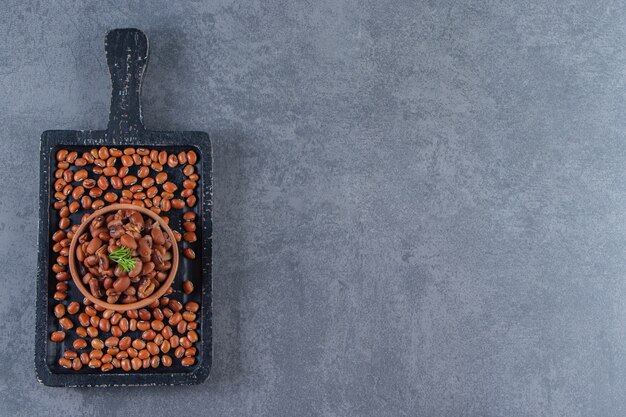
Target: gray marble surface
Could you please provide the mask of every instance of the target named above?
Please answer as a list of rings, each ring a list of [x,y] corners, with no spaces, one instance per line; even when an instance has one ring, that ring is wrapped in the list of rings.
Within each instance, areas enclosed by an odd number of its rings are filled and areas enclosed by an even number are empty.
[[[3,273],[0,309],[0,415],[267,416],[625,416],[626,410],[626,11],[622,2],[560,1],[455,2],[289,1],[55,1],[5,1],[0,4],[0,263]],[[142,28],[151,40],[151,57],[144,89],[144,118],[148,129],[208,131],[214,140],[214,368],[207,384],[189,387],[89,389],[55,389],[38,385],[33,371],[39,136],[44,129],[104,129],[108,117],[109,85],[103,50],[103,34],[110,28],[131,26]]]

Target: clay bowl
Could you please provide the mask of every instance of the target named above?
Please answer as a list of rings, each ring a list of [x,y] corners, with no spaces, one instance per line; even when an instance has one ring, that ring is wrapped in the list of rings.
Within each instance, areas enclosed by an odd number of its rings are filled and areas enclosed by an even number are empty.
[[[80,225],[71,242],[69,256],[69,263],[71,276],[76,286],[85,297],[95,304],[107,309],[118,311],[124,311],[138,309],[145,307],[164,295],[171,286],[176,275],[179,263],[179,251],[174,234],[171,229],[163,220],[159,215],[145,208],[130,204],[114,204],[102,208],[96,211],[92,214]],[[161,227],[167,234],[173,243],[172,248],[172,267],[167,278],[159,287],[155,292],[148,297],[133,303],[125,304],[118,303],[114,304],[108,303],[104,300],[95,297],[82,282],[81,278],[76,266],[76,248],[79,238],[87,229],[95,217],[121,209],[132,210],[140,212],[143,216],[148,216],[159,223]]]

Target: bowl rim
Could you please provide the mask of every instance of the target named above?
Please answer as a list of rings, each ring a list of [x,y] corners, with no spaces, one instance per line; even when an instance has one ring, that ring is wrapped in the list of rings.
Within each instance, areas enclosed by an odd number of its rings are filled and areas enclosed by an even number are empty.
[[[97,210],[88,217],[82,222],[72,238],[69,251],[69,264],[71,277],[79,290],[86,298],[95,304],[106,309],[117,311],[125,311],[143,308],[151,304],[157,299],[163,296],[172,285],[178,270],[179,262],[179,249],[176,239],[172,230],[166,222],[158,215],[152,211],[143,207],[131,204],[123,204],[119,203],[106,206]],[[95,297],[90,293],[82,282],[76,267],[76,248],[79,238],[85,231],[94,218],[106,213],[121,210],[134,210],[150,217],[159,223],[162,229],[166,231],[171,241],[173,242],[172,267],[167,278],[155,292],[148,297],[133,303],[125,304],[112,304]]]

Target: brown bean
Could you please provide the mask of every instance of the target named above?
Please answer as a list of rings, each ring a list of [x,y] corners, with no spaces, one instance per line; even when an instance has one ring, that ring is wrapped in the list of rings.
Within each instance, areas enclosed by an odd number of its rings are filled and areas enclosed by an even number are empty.
[[[135,149],[131,147],[130,147],[123,149],[123,153],[126,155],[132,155],[136,153]]]
[[[187,222],[184,222],[183,225],[183,229],[187,232],[191,232],[196,231],[196,226],[195,222],[191,221]]]
[[[171,310],[175,312],[179,312],[183,307],[181,303],[177,300],[175,300],[171,299],[168,305]]]
[[[62,219],[63,218],[69,217],[70,213],[69,208],[66,206],[60,209],[62,210],[59,211],[59,215]]]
[[[103,363],[100,369],[102,372],[106,372],[110,371],[115,368],[114,367],[113,364],[109,363]]]
[[[66,368],[71,368],[72,366],[72,361],[66,358],[61,358],[58,360],[58,364],[63,367]]]
[[[100,359],[103,357],[104,353],[101,349],[95,349],[90,352],[89,351],[89,355],[90,359]]]
[[[132,339],[130,337],[126,336],[119,340],[118,345],[121,350],[125,350],[129,348],[130,347],[132,343]]]
[[[77,167],[82,167],[87,165],[87,161],[84,158],[80,157],[75,160],[74,163]]]
[[[195,169],[193,165],[186,165],[183,170],[183,174],[188,177],[189,176],[195,173]]]
[[[94,179],[88,179],[90,178],[86,179],[82,182],[82,186],[86,189],[92,190],[97,184],[96,180]],[[91,194],[91,191],[90,192]]]
[[[151,230],[151,236],[153,241],[155,245],[163,245],[165,242],[165,236],[162,231],[160,227],[153,227]]]
[[[183,200],[177,199],[172,199],[171,202],[171,207],[175,209],[179,210],[185,207],[185,203]]]
[[[155,160],[158,162],[162,165],[166,164],[168,156],[167,152],[165,151],[160,151],[158,154],[158,158]]]
[[[66,300],[64,299],[67,297],[67,293],[66,292],[56,291],[53,296],[54,299],[58,301]]]
[[[100,317],[98,316],[93,316],[91,317],[90,318],[90,324],[95,328],[97,328],[99,324],[100,320]]]
[[[183,181],[183,188],[188,189],[195,189],[197,185],[197,183],[189,179],[187,179]]]
[[[152,316],[150,312],[147,309],[143,308],[139,310],[138,313],[140,319],[145,321],[146,320],[150,320]]]
[[[78,357],[78,355],[75,351],[69,350],[67,350],[63,352],[63,356],[64,358],[72,360]]]
[[[54,308],[54,313],[55,317],[60,318],[64,316],[66,310],[64,305],[62,304],[57,304]]]
[[[82,326],[86,327],[90,325],[90,317],[89,315],[85,313],[81,313],[78,317],[79,322]]]
[[[133,358],[130,362],[133,368],[133,370],[137,371],[141,369],[142,363],[141,359],[137,358]]]
[[[197,350],[195,347],[191,347],[187,349],[186,348],[184,356],[187,357],[193,357],[197,354]]]
[[[177,312],[169,318],[168,323],[173,326],[177,325],[182,319],[182,314],[178,312]]]
[[[109,152],[111,156],[116,157],[120,157],[124,154],[123,153],[120,149],[116,148],[109,148]]]
[[[89,326],[88,328],[87,326],[87,334],[88,336],[93,338],[98,336],[99,333],[97,328],[93,326]]]
[[[196,241],[197,239],[195,232],[185,232],[183,235],[183,240],[189,243],[192,243]]]
[[[74,327],[74,325],[71,320],[67,317],[64,317],[59,320],[59,324],[64,330],[68,330]]]
[[[166,212],[170,210],[171,209],[171,205],[170,200],[166,199],[162,199],[159,205],[159,207],[162,211]]]
[[[154,330],[150,329],[145,331],[144,331],[141,336],[143,340],[149,341],[153,340],[156,336],[156,334]]]
[[[158,162],[158,156],[159,152],[156,150],[154,149],[149,152],[149,156],[152,162]]]
[[[119,338],[114,336],[107,338],[105,341],[105,346],[110,347],[115,347],[117,346],[119,342]]]
[[[65,217],[66,218],[61,218],[61,220],[59,222],[59,228],[64,229],[68,228],[71,224],[71,222],[69,218]]]
[[[167,165],[172,168],[178,166],[179,162],[177,156],[173,154],[170,154],[167,160]]]
[[[82,352],[79,357],[81,362],[83,365],[87,365],[90,359],[89,356],[90,355],[86,352]]]
[[[184,336],[180,338],[180,344],[183,348],[187,349],[191,347],[192,346],[192,342],[186,337]],[[184,323],[186,323],[185,321]]]
[[[92,340],[91,343],[92,348],[101,350],[102,349],[105,347],[104,342],[101,340],[96,338]]]
[[[159,348],[161,352],[165,353],[169,352],[171,348],[170,343],[168,340],[163,340],[162,344],[161,342],[160,348]]]
[[[73,341],[73,348],[77,350],[83,349],[87,347],[87,343],[84,339],[80,338]]]
[[[52,237],[52,240],[56,242],[60,242],[61,240],[65,239],[66,235],[65,231],[59,230],[55,232]]]
[[[121,318],[119,324],[119,326],[123,333],[126,333],[129,329],[129,322],[127,318]]]
[[[197,174],[193,174],[188,177],[189,180],[197,183],[199,179],[199,176]]]
[[[178,335],[173,335],[173,336],[169,338],[169,340],[170,344],[173,349],[177,348],[180,344],[180,339]]]
[[[142,180],[141,185],[143,188],[147,190],[148,189],[154,185],[155,181],[154,179],[150,177],[147,177]]]
[[[199,339],[198,333],[193,330],[189,330],[187,333],[187,339],[192,343],[196,343]]]
[[[173,335],[173,331],[171,327],[169,326],[165,326],[161,332],[161,333],[165,339],[170,339]]]
[[[127,276],[123,276],[118,278],[113,282],[113,286],[114,290],[118,293],[122,293],[123,292],[130,286],[131,282],[129,277]]]
[[[188,207],[193,207],[195,206],[197,202],[197,197],[194,195],[192,195],[188,197],[187,198],[185,201]]]
[[[69,163],[71,164],[74,163],[78,156],[77,152],[76,152],[73,151],[68,153],[65,160]]]
[[[148,342],[146,346],[147,351],[152,355],[157,355],[160,351],[158,345],[153,342]]]
[[[133,163],[136,165],[141,165],[142,163],[142,156],[136,153],[131,155],[133,159]]]
[[[131,370],[131,362],[129,359],[125,358],[123,359],[121,359],[121,368],[125,371],[127,372]]]
[[[123,183],[125,186],[129,186],[133,185],[137,183],[137,177],[132,175],[128,175],[123,178]]]
[[[53,187],[54,187],[55,191],[59,192],[63,190],[63,189],[67,184],[67,182],[63,179],[61,178],[56,180]]]
[[[189,311],[185,311],[183,314],[183,319],[187,321],[188,322],[193,322],[195,321],[197,317],[195,313]],[[188,327],[189,329],[189,324],[191,323],[188,323]]]
[[[53,342],[58,342],[56,343],[63,341],[65,338],[65,332],[61,331],[56,331],[51,333],[50,340]]]
[[[150,329],[150,323],[151,322],[142,320],[137,322],[137,329],[143,331]]]
[[[95,254],[98,249],[102,246],[102,242],[98,237],[94,237],[89,243],[86,249],[86,252],[91,255]]]
[[[170,367],[172,364],[172,359],[171,357],[167,355],[164,355],[161,357],[161,361],[164,367]]]
[[[189,301],[191,302],[186,303],[185,308],[186,311],[190,311],[196,313],[198,312],[199,308],[200,307],[198,303],[194,301]]]
[[[151,323],[151,327],[156,331],[162,331],[165,326],[162,320],[153,320]]]
[[[150,165],[151,169],[157,172],[161,172],[163,169],[163,165],[162,165],[157,162],[152,162]]]
[[[110,183],[106,176],[100,176],[97,181],[97,186],[104,191],[108,189]]]
[[[112,192],[109,192],[104,195],[104,200],[110,203],[111,203],[115,202],[118,198],[118,195]]]
[[[197,160],[197,155],[195,151],[192,150],[187,152],[187,159],[188,163],[192,165],[196,164]]]
[[[184,355],[185,349],[183,346],[179,346],[175,349],[174,354],[174,356],[177,358],[182,358]]]
[[[177,158],[178,162],[182,165],[187,163],[187,156],[185,152],[184,151],[179,153],[178,152]]]
[[[65,161],[66,158],[69,152],[68,150],[64,149],[59,149],[56,153],[56,160],[59,161]]]
[[[73,202],[69,204],[68,208],[69,208],[70,213],[76,213],[80,207],[80,203],[77,201],[73,201]]]
[[[105,318],[101,319],[98,326],[101,331],[105,332],[109,332],[111,328],[110,321],[107,319],[103,319]]]
[[[157,184],[162,184],[166,181],[168,177],[167,173],[163,172],[158,173],[155,178]]]
[[[79,303],[75,301],[72,301],[67,307],[67,313],[70,314],[75,314],[79,311],[80,307]]]
[[[91,359],[88,364],[89,367],[93,369],[96,369],[101,367],[102,363],[99,359]]]
[[[109,158],[110,154],[108,148],[104,146],[102,146],[102,147],[98,149],[98,157],[103,160],[105,160]]]
[[[85,152],[82,154],[82,158],[89,164],[93,164],[95,159],[93,155],[92,156],[89,152]]]
[[[82,367],[83,365],[80,359],[77,357],[78,358],[74,358],[72,362],[72,369],[75,371],[79,371]]]
[[[120,238],[120,243],[124,246],[132,250],[138,249],[137,248],[137,243],[133,236],[128,233],[124,233]]]
[[[132,343],[132,346],[134,349],[141,350],[145,348],[145,343],[143,340],[139,339],[134,339]]]
[[[111,332],[112,336],[119,338],[120,337],[123,335],[123,332],[119,326],[115,325],[114,324],[111,328]]]
[[[164,336],[161,334],[157,334],[154,339],[153,342],[159,346],[163,345],[162,344],[165,340]]]
[[[88,171],[84,169],[83,169],[75,172],[74,177],[74,181],[81,182],[86,179],[88,178]]]
[[[183,320],[181,320],[177,325],[177,329],[178,333],[182,334],[186,332],[187,330],[187,322]]]
[[[149,175],[150,171],[148,167],[143,166],[138,169],[137,174],[138,178],[143,179],[147,177]]]
[[[97,210],[98,210],[104,206],[105,204],[106,203],[102,200],[94,200],[92,204],[92,209]]]
[[[188,280],[184,281],[184,282],[182,287],[184,292],[187,294],[191,294],[193,292],[194,288],[194,286],[192,282]],[[187,249],[189,249],[188,247]]]
[[[125,155],[121,157],[121,159],[122,165],[125,166],[129,167],[133,165],[133,159],[132,157],[128,155]]]

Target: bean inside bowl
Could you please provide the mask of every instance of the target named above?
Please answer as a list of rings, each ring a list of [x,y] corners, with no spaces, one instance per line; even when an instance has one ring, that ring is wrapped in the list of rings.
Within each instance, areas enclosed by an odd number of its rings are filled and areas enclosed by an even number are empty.
[[[70,271],[73,279],[80,291],[93,302],[106,308],[120,311],[145,307],[165,293],[173,281],[178,265],[178,249],[174,235],[169,227],[160,217],[149,210],[129,204],[113,204],[95,212],[83,222],[72,240],[70,248]]]

